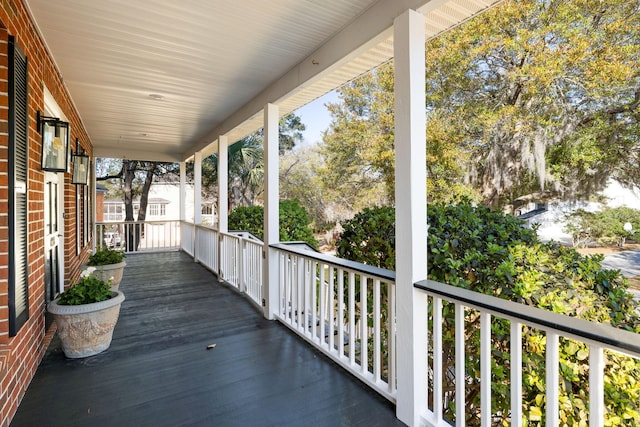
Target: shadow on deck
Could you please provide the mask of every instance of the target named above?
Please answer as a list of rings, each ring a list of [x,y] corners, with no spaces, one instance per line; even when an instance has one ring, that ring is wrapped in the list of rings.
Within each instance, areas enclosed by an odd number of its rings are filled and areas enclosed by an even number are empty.
[[[129,255],[121,288],[126,296],[110,349],[96,356],[78,360],[65,359],[56,336],[52,342],[10,426],[121,426],[125,425],[152,426],[386,426],[403,425],[394,415],[394,406],[349,375],[277,322],[265,320],[252,304],[237,292],[219,284],[214,275],[181,252]],[[212,342],[217,345],[213,350],[205,349]]]

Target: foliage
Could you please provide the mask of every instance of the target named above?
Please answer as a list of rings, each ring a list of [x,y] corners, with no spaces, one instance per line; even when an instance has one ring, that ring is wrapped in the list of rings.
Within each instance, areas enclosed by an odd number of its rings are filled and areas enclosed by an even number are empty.
[[[280,198],[291,200],[298,200],[307,212],[311,221],[311,227],[316,231],[322,230],[332,227],[336,222],[345,218],[345,210],[340,204],[330,201],[331,197],[325,197],[332,189],[324,187],[323,183],[318,174],[317,170],[321,167],[322,161],[316,147],[307,147],[298,148],[283,155],[280,159]]]
[[[239,206],[250,206],[260,199],[263,191],[264,169],[263,151],[264,147],[264,129],[261,129],[235,142],[228,147],[228,158],[229,202],[232,209]],[[282,155],[293,149],[302,139],[302,133],[305,129],[305,125],[301,121],[300,117],[294,114],[289,114],[279,119],[279,154]],[[202,167],[202,175],[203,189],[210,194],[214,193],[213,186],[217,185],[218,163],[217,152],[203,160]]]
[[[317,249],[317,242],[309,225],[310,221],[305,210],[297,200],[282,200],[279,205],[280,233],[280,237],[281,241],[302,241],[307,243]]]
[[[326,188],[336,188],[335,195],[349,201],[369,200],[364,206],[375,205],[393,200],[394,193],[393,112],[393,70],[392,65],[386,64],[369,73],[365,74],[342,87],[338,91],[340,102],[327,104],[327,107],[332,116],[332,120],[321,145],[321,153],[324,158],[324,165],[320,172]]]
[[[309,219],[304,208],[299,203],[297,200],[281,200],[279,207],[280,241],[302,241],[307,243],[317,249],[317,243],[309,226]],[[263,230],[264,224],[264,208],[260,206],[241,206],[230,212],[228,220],[230,229],[248,231],[261,239],[264,238]]]
[[[100,175],[96,179],[104,183],[112,195],[122,197],[125,207],[125,221],[133,221],[144,222],[146,218],[149,192],[154,179],[168,182],[177,181],[179,174],[179,163],[154,162],[122,159],[105,159],[99,158],[96,164],[97,171]],[[133,227],[129,227],[124,237],[128,248],[136,249],[141,242],[141,227],[137,225]],[[134,201],[139,200],[138,218],[134,219]]]
[[[104,301],[111,298],[112,292],[110,287],[110,283],[101,280],[91,274],[83,274],[78,282],[60,294],[59,303],[61,305],[76,305],[89,304]]]
[[[583,257],[574,250],[553,243],[543,244],[538,241],[534,230],[526,229],[520,220],[481,206],[474,206],[466,199],[454,205],[431,205],[428,209],[428,270],[430,279],[522,303],[555,312],[640,333],[640,318],[631,294],[626,291],[627,283],[619,271],[602,269],[602,255]],[[563,425],[586,425],[588,408],[585,392],[588,388],[588,349],[585,344],[566,339],[560,339],[560,416]],[[606,417],[608,423],[640,423],[640,361],[618,354],[607,354],[605,398],[608,408]],[[546,336],[537,329],[523,328],[523,414],[527,425],[540,425],[544,423],[545,376],[539,368],[545,364]],[[495,423],[508,424],[510,411],[509,382],[510,327],[506,320],[495,317],[492,321],[492,412]],[[357,226],[344,227],[352,240],[339,255],[370,264],[377,261],[377,257],[358,251],[358,247],[393,239],[393,209],[385,208],[366,212],[354,219]],[[465,412],[467,425],[479,425],[478,411],[480,407],[479,314],[468,309],[465,314],[467,395]],[[455,363],[454,314],[453,305],[444,304],[444,372],[451,372]],[[442,410],[452,420],[455,416],[455,403],[451,394],[450,404]],[[387,252],[379,266],[394,269],[393,256]],[[444,385],[449,391],[454,389],[454,383]]]
[[[353,260],[370,265],[395,270],[395,210],[390,207],[379,207],[377,208],[366,208],[351,219],[342,223],[343,230],[336,244],[338,257]]]
[[[239,206],[229,213],[228,222],[228,226],[230,230],[237,230],[248,231],[260,239],[264,239],[264,208],[261,206]]]
[[[89,266],[101,266],[106,265],[117,264],[122,262],[126,256],[124,252],[120,250],[117,250],[106,247],[101,247],[103,248],[98,249],[95,253],[90,255],[88,263]]]
[[[427,43],[427,109],[440,112],[441,127],[451,128],[447,133],[470,152],[472,181],[482,192],[484,200],[495,204],[512,193],[520,195],[548,186],[557,191],[568,193],[588,192],[603,186],[609,177],[628,178],[640,151],[638,143],[638,106],[640,102],[640,44],[629,42],[640,38],[640,2],[620,0],[543,1],[511,0],[503,3],[450,32]]]
[[[571,234],[574,247],[583,247],[596,242],[597,244],[605,246],[615,244],[622,246],[628,238],[636,238],[636,231],[640,225],[640,210],[624,207],[605,207],[604,209],[594,212],[590,212],[580,209],[567,215],[566,217],[567,223],[565,231]],[[624,229],[626,223],[631,224],[632,228],[630,232]]]
[[[633,42],[640,39],[640,0],[549,0],[508,0],[452,30],[428,41],[426,45],[426,84],[428,196],[430,202],[447,201],[457,194],[478,197],[486,204],[497,206],[508,200],[542,189],[556,193],[579,196],[601,189],[611,177],[628,184],[640,184],[640,66],[640,44]],[[333,120],[322,142],[326,164],[322,179],[346,193],[369,198],[369,191],[383,183],[387,202],[393,200],[393,65],[389,63],[339,89],[340,103],[329,105]]]

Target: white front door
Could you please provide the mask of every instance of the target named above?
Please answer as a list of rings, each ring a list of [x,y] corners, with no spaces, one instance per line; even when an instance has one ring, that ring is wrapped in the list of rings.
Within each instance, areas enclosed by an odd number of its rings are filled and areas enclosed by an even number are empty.
[[[44,217],[45,221],[45,295],[45,303],[52,301],[58,293],[63,292],[64,282],[64,267],[63,234],[64,227],[63,220],[63,188],[64,178],[62,174],[57,173],[45,172],[45,184],[44,193],[45,213]]]

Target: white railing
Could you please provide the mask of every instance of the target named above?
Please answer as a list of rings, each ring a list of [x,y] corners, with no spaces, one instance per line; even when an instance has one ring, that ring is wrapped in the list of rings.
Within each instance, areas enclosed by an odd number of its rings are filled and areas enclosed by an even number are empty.
[[[180,225],[182,238],[181,245],[182,250],[191,256],[195,256],[196,228],[194,224],[190,222],[185,221],[181,221]]]
[[[262,242],[251,237],[241,239],[243,256],[241,257],[242,267],[241,271],[243,272],[242,281],[244,287],[242,290],[257,304],[261,306],[264,304],[263,297],[263,251],[264,247]]]
[[[220,238],[220,266],[219,277],[234,287],[240,290],[242,277],[241,276],[242,266],[241,237],[235,234],[221,233]]]
[[[166,221],[152,221],[138,222],[132,221],[122,222],[96,223],[97,236],[96,237],[96,243],[97,247],[107,246],[112,248],[121,249],[128,253],[139,252],[148,252],[174,250],[180,250],[182,239],[180,221],[174,220],[168,220]]]
[[[604,426],[604,416],[610,409],[605,401],[605,383],[610,388],[616,384],[605,379],[607,359],[622,357],[635,364],[635,377],[640,376],[640,335],[609,326],[586,321],[431,281],[424,281],[415,285],[429,295],[429,355],[425,359],[430,371],[428,403],[430,410],[423,417],[424,425],[463,425],[470,418],[479,424],[488,426],[503,420],[514,426],[526,425],[528,421],[546,421],[546,425],[558,426],[564,410],[570,411],[574,402],[559,394],[570,382],[563,379],[563,370],[572,365],[588,378],[588,386],[572,392],[587,406],[583,410],[589,417],[589,426]],[[509,391],[510,399],[508,413],[498,413],[492,409],[492,391],[494,387]],[[538,390],[533,402],[523,402],[523,381],[532,381],[539,378],[541,384],[555,384],[554,388],[546,386]],[[544,360],[536,362],[527,351],[532,345],[544,349]],[[560,348],[576,354],[568,363],[559,359]],[[465,365],[479,367],[479,379],[465,371]],[[445,338],[455,336],[455,346],[445,343]],[[472,401],[465,401],[469,395],[480,396]],[[505,327],[506,334],[497,333],[498,327]],[[447,417],[445,413],[451,407],[456,408]],[[523,364],[529,368],[523,377]]]
[[[199,225],[195,227],[196,254],[194,254],[195,260],[203,265],[213,272],[218,273],[219,269],[218,267],[219,263],[218,248],[218,231],[207,226]]]
[[[560,357],[570,345],[581,350],[572,362],[587,378],[588,386],[575,391],[585,403],[590,426],[603,426],[610,408],[605,396],[615,384],[607,378],[612,362],[626,356],[640,371],[640,336],[636,334],[431,281],[424,281],[414,285],[428,294],[428,324],[423,332],[429,336],[429,354],[423,359],[429,373],[428,409],[421,421],[428,426],[460,425],[491,425],[502,422],[517,426],[541,420],[552,426],[559,425],[568,404],[562,387],[567,387],[563,374],[566,364]],[[396,399],[397,381],[395,320],[396,300],[395,273],[303,249],[300,245],[280,243],[270,246],[278,251],[279,266],[277,319],[393,403]],[[215,229],[186,222],[164,221],[163,222],[98,224],[97,244],[104,243],[105,233],[120,235],[120,247],[126,250],[133,246],[138,250],[164,250],[181,248],[232,286],[249,296],[258,306],[263,306],[263,242],[246,232],[218,233]],[[532,361],[527,349],[533,335],[542,337],[537,344],[544,349],[542,358],[531,373]],[[526,396],[523,384],[536,375],[544,380],[538,396]],[[492,390],[497,388],[510,397],[499,411],[492,402]],[[548,388],[544,384],[558,384]]]
[[[232,231],[228,233],[221,233],[220,238],[220,278],[247,295],[259,306],[263,306],[263,285],[262,264],[263,242],[248,232],[238,231]]]
[[[345,368],[391,401],[395,401],[396,390],[395,341],[395,285],[393,272],[290,246],[285,244],[271,245],[279,252],[279,304],[277,318],[283,323]]]

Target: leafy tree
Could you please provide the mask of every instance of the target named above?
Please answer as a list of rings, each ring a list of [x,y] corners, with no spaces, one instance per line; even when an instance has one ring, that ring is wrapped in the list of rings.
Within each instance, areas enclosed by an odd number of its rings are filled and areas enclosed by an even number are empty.
[[[599,323],[606,323],[640,334],[640,317],[626,283],[619,271],[602,269],[600,255],[583,257],[574,250],[553,243],[543,244],[538,241],[534,230],[524,228],[521,221],[513,217],[465,201],[452,205],[430,205],[428,211],[428,270],[430,279]],[[388,268],[395,269],[393,253],[388,242],[394,241],[394,212],[391,207],[365,210],[345,226],[344,239],[340,239],[338,254],[353,260]],[[618,354],[607,354],[605,401],[608,407],[605,417],[611,425],[625,423],[640,424],[640,361]],[[588,387],[588,348],[584,344],[562,338],[560,345],[561,384],[560,389],[560,417],[563,425],[586,425],[588,406],[584,392]],[[545,364],[546,337],[534,328],[524,328],[523,335],[523,413],[529,426],[544,424],[545,378],[539,368]],[[492,320],[492,418],[499,424],[510,423],[509,373],[510,329],[506,321],[497,317]],[[467,425],[479,425],[480,367],[476,356],[479,352],[479,315],[470,309],[465,315],[467,405],[465,409]],[[443,377],[448,379],[455,361],[454,316],[453,306],[444,304]],[[450,394],[449,405],[443,409],[446,416],[453,420],[455,416],[455,401]],[[454,383],[446,385],[447,390],[455,390]]]
[[[455,194],[480,195],[485,204],[498,205],[542,188],[553,193],[577,196],[599,190],[610,177],[627,184],[640,184],[640,66],[640,0],[544,0],[508,0],[462,25],[426,43],[426,84],[428,195],[430,201],[447,200]],[[389,63],[339,89],[340,102],[331,106],[333,121],[323,141],[326,169],[323,173],[326,183],[337,183],[346,194],[362,194],[384,183],[388,201],[393,197],[393,77]]]
[[[309,227],[309,219],[305,210],[297,200],[281,200],[279,206],[279,216],[280,230],[279,235],[280,241],[302,241],[307,243],[314,248],[318,246],[312,231]],[[264,238],[263,230],[264,224],[264,208],[261,206],[241,206],[229,213],[229,229],[249,231],[260,239]]]
[[[336,244],[338,257],[356,261],[369,265],[395,270],[395,210],[391,207],[378,207],[376,208],[366,208],[355,215],[353,219],[346,221],[342,224],[343,230]]]
[[[353,216],[352,204],[345,204],[332,186],[326,187],[317,170],[323,167],[323,161],[316,146],[301,146],[282,155],[280,159],[280,195],[282,199],[298,200],[307,212],[311,221],[311,227],[316,231],[323,231],[331,228],[337,223]]]
[[[145,222],[149,191],[154,179],[161,179],[165,181],[174,181],[178,179],[179,173],[179,163],[172,163],[111,159],[99,159],[97,163],[97,172],[102,175],[97,177],[97,181],[110,182],[111,188],[115,194],[121,194],[125,205],[125,221]],[[142,230],[138,224],[134,226],[126,228],[127,247],[135,250],[140,243]],[[137,218],[134,218],[133,202],[138,196],[140,205]]]
[[[602,245],[610,245],[615,244],[623,246],[627,238],[634,238],[640,224],[640,210],[624,207],[606,207],[600,211],[594,212],[590,212],[580,209],[567,215],[567,225],[564,230],[571,234],[574,247],[583,247],[596,242]],[[625,230],[624,226],[627,223],[631,224],[632,230]]]
[[[349,200],[370,199],[372,195],[378,199],[372,200],[373,204],[392,200],[394,183],[393,138],[393,67],[386,65],[358,78],[339,89],[338,94],[341,102],[328,104],[327,107],[333,118],[328,130],[323,137],[321,152],[325,158],[322,175],[326,187],[334,186]]]
[[[232,209],[238,206],[250,206],[260,199],[263,191],[264,169],[263,152],[264,130],[260,130],[240,140],[229,146],[228,151],[229,196],[229,208]],[[302,140],[302,133],[305,129],[305,125],[301,121],[300,117],[294,114],[288,114],[279,120],[279,151],[281,155],[289,151]],[[217,154],[214,154],[203,160],[202,166],[203,186],[209,193],[214,194],[213,186],[217,185]]]
[[[564,193],[578,194],[602,187],[610,176],[629,182],[629,156],[634,162],[638,155],[638,106],[640,102],[640,44],[635,42],[640,36],[640,2],[613,0],[552,1],[510,0],[450,32],[427,43],[427,109],[440,112],[473,160],[471,178],[481,191],[485,201],[496,204],[512,191],[520,195],[541,187]]]

